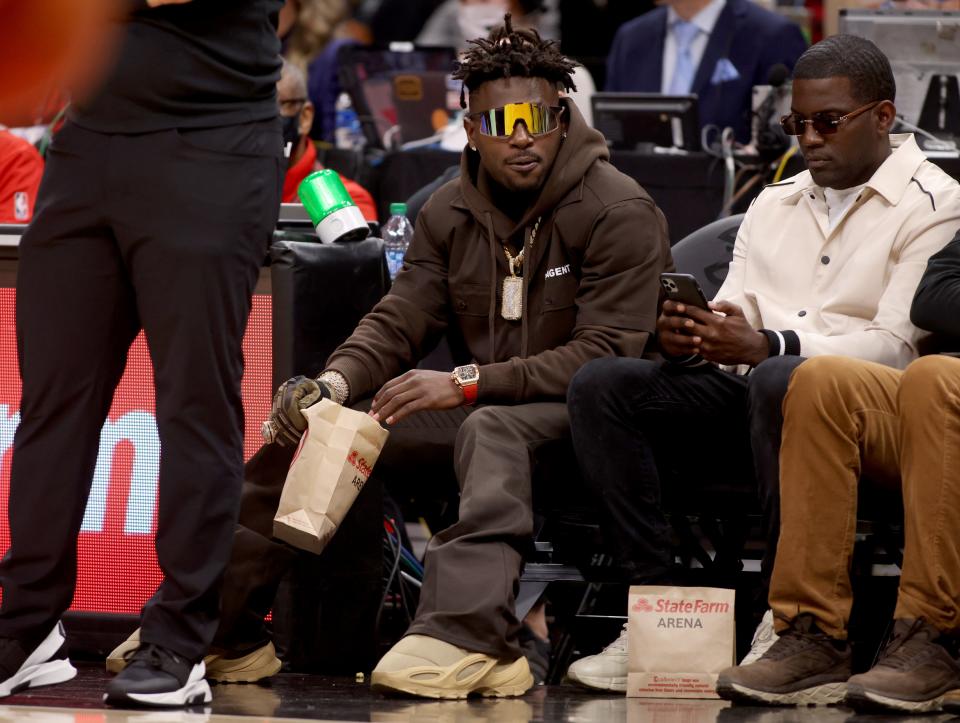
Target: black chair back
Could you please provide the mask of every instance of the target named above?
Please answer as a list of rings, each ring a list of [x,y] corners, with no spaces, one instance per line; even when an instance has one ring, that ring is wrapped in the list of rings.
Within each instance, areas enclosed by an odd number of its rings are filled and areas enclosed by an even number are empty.
[[[321,371],[328,357],[353,331],[361,319],[385,294],[389,286],[381,239],[371,238],[357,242],[320,244],[312,233],[278,232],[270,249],[273,304],[273,388],[295,374],[316,375]]]
[[[738,230],[745,214],[737,214],[713,222],[688,235],[671,248],[671,252],[678,272],[691,274],[697,278],[708,300],[713,299],[726,277]]]

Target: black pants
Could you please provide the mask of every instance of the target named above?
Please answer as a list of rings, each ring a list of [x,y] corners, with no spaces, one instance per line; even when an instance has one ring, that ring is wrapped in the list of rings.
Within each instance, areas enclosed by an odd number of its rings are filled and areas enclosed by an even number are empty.
[[[243,361],[241,345],[253,288],[275,223],[283,171],[279,124],[274,120],[240,126],[131,135],[99,134],[68,123],[54,138],[40,191],[36,217],[21,241],[17,291],[18,352],[23,386],[20,424],[15,437],[9,503],[11,546],[0,567],[3,595],[0,634],[30,642],[45,635],[71,603],[77,572],[76,542],[92,480],[100,433],[125,364],[128,347],[141,327],[146,333],[155,375],[156,417],[161,445],[156,552],[165,580],[142,612],[142,640],[161,644],[192,660],[203,656],[217,626],[220,580],[228,557],[237,514],[241,478],[243,413],[240,390]]]
[[[782,403],[792,371],[804,360],[800,357],[778,357],[764,361],[747,376],[734,375],[710,366],[688,369],[646,360],[613,358],[590,361],[573,378],[567,398],[574,446],[584,477],[608,523],[604,529],[629,581],[640,584],[669,579],[673,567],[670,527],[661,504],[661,496],[697,495],[696,480],[742,487],[743,481],[756,478],[769,548],[763,567],[771,570],[779,529],[779,454],[782,425]]]

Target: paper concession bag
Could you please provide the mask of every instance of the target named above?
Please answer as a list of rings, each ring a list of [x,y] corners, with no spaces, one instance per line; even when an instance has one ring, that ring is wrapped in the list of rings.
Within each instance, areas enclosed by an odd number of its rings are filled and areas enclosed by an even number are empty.
[[[631,586],[629,595],[627,696],[633,697],[684,698],[717,698],[715,687],[718,673],[735,663],[734,591],[728,589],[661,586]]]
[[[332,537],[370,475],[389,434],[380,424],[364,413],[345,408],[326,399],[302,411],[309,425],[302,437],[288,472],[275,518],[273,532],[275,537],[303,550],[320,553]]]

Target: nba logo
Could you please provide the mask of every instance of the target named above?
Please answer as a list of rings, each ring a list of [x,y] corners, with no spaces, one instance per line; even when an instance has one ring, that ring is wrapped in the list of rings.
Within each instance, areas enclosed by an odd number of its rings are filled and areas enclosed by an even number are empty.
[[[29,209],[28,196],[27,192],[15,192],[14,197],[14,218],[18,221],[27,221],[29,218]]]

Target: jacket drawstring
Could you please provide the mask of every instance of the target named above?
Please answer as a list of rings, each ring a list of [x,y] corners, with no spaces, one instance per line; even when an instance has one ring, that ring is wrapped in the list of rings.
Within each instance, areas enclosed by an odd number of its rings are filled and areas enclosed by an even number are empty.
[[[530,234],[529,227],[524,227],[524,257],[525,255],[522,283],[521,330],[521,357],[525,359],[528,355],[528,291],[530,272],[532,265],[532,249],[527,248]]]
[[[488,210],[485,215],[487,225],[488,239],[488,245],[490,253],[491,270],[492,278],[490,286],[490,297],[488,311],[489,359],[490,364],[496,359],[495,350],[495,323],[497,288],[497,242],[492,219],[492,215]]]

